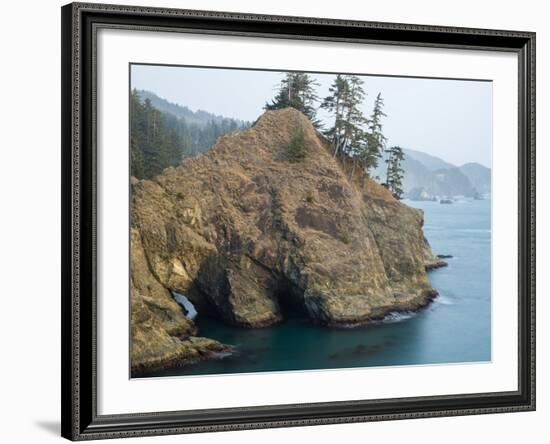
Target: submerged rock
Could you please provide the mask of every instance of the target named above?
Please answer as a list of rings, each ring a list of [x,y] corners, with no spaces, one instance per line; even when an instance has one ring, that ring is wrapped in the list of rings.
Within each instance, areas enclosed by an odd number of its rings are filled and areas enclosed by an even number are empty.
[[[169,168],[153,180],[133,181],[131,210],[132,314],[132,368],[142,366],[145,361],[185,361],[207,348],[224,346],[177,339],[182,335],[200,334],[170,295],[170,291],[185,294],[198,310],[216,316],[230,324],[245,327],[262,327],[282,321],[286,310],[300,311],[312,321],[327,325],[359,324],[382,318],[389,312],[417,309],[425,305],[437,294],[428,281],[426,270],[443,261],[433,255],[422,231],[423,213],[396,200],[386,189],[370,179],[355,174],[331,153],[330,147],[305,116],[292,108],[266,112],[252,128],[223,136],[207,153],[185,160],[177,168]],[[286,160],[286,152],[293,135],[300,127],[303,132],[305,159],[294,163]]]

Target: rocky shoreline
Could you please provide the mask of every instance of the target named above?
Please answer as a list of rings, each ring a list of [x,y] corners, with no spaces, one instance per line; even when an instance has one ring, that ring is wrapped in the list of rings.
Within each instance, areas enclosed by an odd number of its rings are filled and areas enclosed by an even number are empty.
[[[215,359],[221,359],[224,353],[232,353],[235,349],[234,346],[222,344],[216,341],[206,338],[192,337],[182,341],[183,347],[164,359],[156,360],[149,360],[145,362],[138,362],[132,365],[131,369],[132,377],[142,377],[156,371],[171,368],[176,368],[194,364],[204,360]],[[185,344],[187,340],[190,344]]]
[[[286,310],[300,312],[312,322],[328,326],[361,325],[381,319],[390,312],[415,311],[427,305],[438,294],[429,283],[426,271],[446,265],[445,261],[435,256],[423,234],[423,213],[396,200],[386,189],[375,182],[350,171],[331,152],[324,139],[305,116],[292,108],[265,112],[253,128],[223,136],[208,153],[186,160],[176,168],[169,168],[153,180],[131,180],[131,272],[132,374],[167,366],[186,365],[199,359],[210,359],[229,348],[225,345],[204,337],[171,296],[171,292],[185,294],[199,312],[214,316],[229,324],[250,329],[273,325],[282,321]],[[286,160],[286,148],[298,128],[304,133],[305,159],[297,164]]]
[[[435,290],[428,290],[426,293],[415,299],[402,304],[397,304],[392,306],[380,307],[379,309],[373,310],[372,314],[365,318],[361,319],[356,318],[349,322],[327,323],[326,327],[336,328],[340,327],[349,328],[364,326],[373,323],[378,323],[386,320],[389,315],[403,313],[416,313],[425,308],[438,296],[438,292]]]
[[[427,262],[426,261],[425,267],[427,271],[449,266],[448,265],[448,263],[440,258],[437,258],[431,261]]]

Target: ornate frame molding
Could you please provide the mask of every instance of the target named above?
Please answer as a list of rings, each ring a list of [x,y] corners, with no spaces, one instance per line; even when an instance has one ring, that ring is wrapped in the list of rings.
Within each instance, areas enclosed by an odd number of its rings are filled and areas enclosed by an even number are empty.
[[[80,440],[278,427],[526,411],[535,409],[535,82],[535,33],[526,32],[296,17],[78,3],[62,7],[62,318],[62,436],[72,440]],[[379,401],[355,401],[137,414],[97,415],[96,364],[96,241],[95,237],[96,203],[95,125],[96,119],[95,51],[96,31],[100,27],[180,32],[197,32],[275,38],[304,39],[516,52],[519,62],[519,234],[519,390],[514,392],[394,399]]]

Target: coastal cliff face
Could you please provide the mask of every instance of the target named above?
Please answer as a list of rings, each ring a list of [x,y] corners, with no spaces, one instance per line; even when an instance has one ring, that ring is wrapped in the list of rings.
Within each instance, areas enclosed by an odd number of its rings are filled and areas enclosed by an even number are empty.
[[[131,365],[133,374],[137,374],[143,371],[170,366],[184,365],[194,361],[214,356],[218,353],[224,351],[227,347],[211,339],[196,337],[197,330],[193,322],[183,315],[181,308],[171,296],[169,292],[151,272],[147,258],[141,242],[141,237],[138,230],[131,228],[131,277],[130,281],[131,301]]]
[[[185,160],[179,167],[167,169],[153,180],[132,180],[131,221],[131,266],[132,370],[138,371],[153,367],[180,364],[209,357],[226,349],[224,345],[200,335],[195,326],[171,296],[170,291],[185,294],[200,312],[216,316],[230,324],[245,327],[261,327],[280,322],[288,309],[304,313],[311,321],[331,326],[360,324],[381,318],[391,311],[417,309],[425,305],[437,294],[428,281],[426,270],[443,264],[432,252],[422,232],[423,214],[395,200],[387,190],[373,181],[353,175],[332,155],[327,144],[304,115],[292,108],[265,112],[253,128],[223,136],[207,153]],[[302,130],[304,137],[305,160],[295,163],[287,161],[287,149],[295,133]]]

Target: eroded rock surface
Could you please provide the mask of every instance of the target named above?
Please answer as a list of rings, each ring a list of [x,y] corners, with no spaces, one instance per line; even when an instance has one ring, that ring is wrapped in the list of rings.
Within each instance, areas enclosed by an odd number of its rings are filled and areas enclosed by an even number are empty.
[[[169,292],[151,273],[138,230],[131,228],[131,277],[130,281],[131,297],[131,359],[132,374],[137,375],[143,371],[170,366],[182,365],[213,356],[229,348],[209,338],[195,337],[197,330],[193,322],[184,316],[181,308],[171,296]]]
[[[165,171],[153,181],[133,181],[132,186],[132,366],[136,368],[149,362],[185,362],[225,346],[208,339],[193,339],[199,332],[171,297],[169,290],[184,294],[194,303],[199,312],[207,312],[231,324],[246,327],[261,327],[280,322],[286,308],[302,311],[311,321],[329,325],[358,324],[381,318],[390,311],[416,309],[426,304],[436,295],[427,278],[426,269],[442,263],[431,251],[422,231],[423,213],[396,201],[387,190],[373,181],[354,175],[337,159],[306,117],[294,109],[265,112],[253,128],[223,136],[211,150]],[[306,159],[295,164],[286,160],[287,146],[298,127],[304,131]]]

